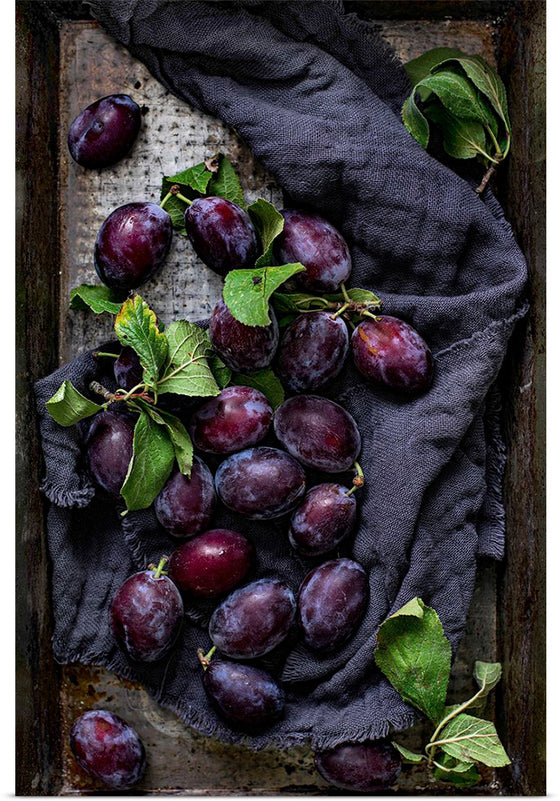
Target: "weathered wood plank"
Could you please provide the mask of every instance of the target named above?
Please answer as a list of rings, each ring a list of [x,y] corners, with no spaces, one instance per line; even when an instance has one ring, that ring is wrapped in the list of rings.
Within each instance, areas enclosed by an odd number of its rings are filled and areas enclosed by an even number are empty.
[[[254,161],[250,153],[227,127],[170,96],[144,68],[91,22],[75,22],[64,26],[61,33],[60,154],[60,202],[62,226],[61,299],[59,314],[62,362],[110,336],[110,318],[102,320],[86,313],[67,313],[69,290],[81,282],[97,282],[92,260],[93,244],[99,227],[110,210],[130,200],[158,199],[160,174],[171,174],[219,149],[235,160],[251,199],[260,195],[279,202],[282,194],[272,178]],[[212,794],[231,793],[260,794],[290,793],[323,794],[329,791],[314,769],[310,749],[292,749],[282,753],[271,751],[255,754],[245,749],[222,745],[186,729],[173,714],[157,706],[139,685],[120,681],[104,670],[76,666],[64,668],[61,698],[64,751],[64,793],[83,793],[97,786],[77,768],[66,743],[71,721],[89,706],[105,706],[124,715],[139,731],[148,746],[151,765],[139,788],[143,792],[180,792],[186,794]],[[97,97],[116,91],[130,93],[146,110],[143,129],[131,155],[114,168],[99,173],[78,168],[68,156],[65,139],[68,124],[76,113]],[[176,236],[170,257],[160,274],[140,291],[165,322],[182,315],[194,319],[206,316],[218,297],[222,281],[198,261],[187,241]],[[437,45],[452,44],[494,60],[491,26],[485,22],[421,22],[381,21],[378,28],[405,60]],[[495,658],[495,568],[488,564],[481,572],[465,637],[455,666],[452,693],[463,696],[472,689],[471,671],[473,658]],[[409,770],[400,778],[400,792],[432,793],[433,788],[420,770]],[[422,733],[407,735],[412,748]],[[481,794],[496,789],[486,784],[480,788]]]
[[[41,475],[41,453],[34,409],[33,382],[56,368],[58,288],[58,215],[55,201],[57,186],[56,163],[56,103],[58,64],[58,37],[54,19],[32,8],[32,3],[19,3],[17,7],[16,162],[16,523],[18,538],[16,565],[16,712],[16,794],[21,795],[47,794],[58,788],[60,768],[58,686],[60,679],[58,667],[53,662],[50,640],[52,631],[48,577],[48,561],[44,536],[44,509],[38,487]]]
[[[545,74],[546,20],[545,3],[539,0],[525,1],[504,27],[500,41],[501,65],[507,82],[513,131],[513,148],[505,185],[506,213],[528,261],[530,312],[512,342],[504,373],[504,392],[509,456],[505,480],[507,547],[500,587],[500,637],[504,660],[504,689],[499,717],[513,764],[509,772],[509,784],[512,794],[544,795],[546,791],[546,716],[545,711],[546,627],[546,530],[545,464],[546,450],[545,338],[546,292],[546,78]]]

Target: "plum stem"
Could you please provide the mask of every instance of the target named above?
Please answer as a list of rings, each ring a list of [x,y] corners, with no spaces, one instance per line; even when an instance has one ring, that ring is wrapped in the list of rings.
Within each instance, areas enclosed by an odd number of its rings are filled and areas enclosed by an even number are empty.
[[[160,560],[158,565],[155,571],[154,576],[155,579],[159,579],[162,574],[164,565],[165,565],[169,558],[168,556],[163,556]]]
[[[341,306],[335,313],[331,315],[331,319],[335,319],[346,311],[352,304],[352,302],[350,301]]]
[[[213,655],[217,648],[215,644],[205,656],[202,648],[199,648],[197,651],[198,658],[204,670],[207,669],[211,659]]]
[[[340,288],[341,292],[346,303],[350,303],[353,301],[352,300],[347,291],[344,283],[341,283]]]
[[[370,318],[376,321],[377,323],[378,321],[379,323],[380,317],[373,314],[366,310],[364,310],[360,312],[361,316],[365,316]]]
[[[364,474],[363,470],[358,462],[354,462],[354,467],[356,471],[356,474],[353,479],[353,486],[346,494],[349,498],[356,490],[364,486],[365,480]]]
[[[162,200],[160,203],[160,208],[164,209],[166,204],[168,201],[173,195],[173,194],[170,190]]]
[[[103,357],[118,358],[118,354],[111,353],[105,352],[96,352],[93,354],[94,358]]]

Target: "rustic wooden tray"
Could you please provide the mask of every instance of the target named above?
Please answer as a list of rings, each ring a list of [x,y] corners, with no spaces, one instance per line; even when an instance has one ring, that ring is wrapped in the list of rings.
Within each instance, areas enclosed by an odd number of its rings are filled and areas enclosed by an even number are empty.
[[[336,794],[315,772],[309,748],[254,753],[242,747],[226,746],[188,730],[174,714],[156,705],[140,685],[123,681],[101,668],[55,665],[50,647],[49,566],[44,537],[44,505],[38,490],[42,467],[31,389],[33,381],[110,335],[110,321],[67,311],[70,288],[96,279],[91,256],[96,232],[109,211],[126,201],[159,198],[159,175],[172,173],[219,150],[235,161],[250,199],[260,196],[280,202],[282,191],[230,129],[173,97],[145,69],[96,25],[80,2],[17,2],[17,397],[18,401],[17,494],[18,563],[17,568],[17,793],[21,795],[90,794],[105,791],[76,766],[68,747],[68,730],[75,716],[96,705],[119,712],[137,728],[149,752],[149,769],[135,793],[211,795]],[[470,689],[473,658],[498,659],[504,663],[504,679],[496,701],[496,720],[513,763],[510,769],[486,772],[477,794],[544,794],[544,103],[544,1],[477,2],[461,0],[402,2],[353,2],[347,7],[372,21],[405,61],[437,45],[452,45],[494,61],[508,84],[515,144],[508,167],[500,177],[500,195],[530,265],[532,310],[514,337],[502,378],[509,459],[506,479],[508,542],[505,564],[482,563],[467,629],[453,672],[452,694],[463,695]],[[143,128],[131,155],[115,167],[101,172],[78,169],[65,147],[67,128],[76,113],[96,98],[113,92],[129,92],[145,110]],[[176,236],[165,270],[141,292],[163,320],[205,317],[218,297],[222,280],[202,266],[185,240]],[[432,794],[437,791],[423,772],[406,769],[399,782],[399,794]],[[411,748],[419,735],[408,735]]]

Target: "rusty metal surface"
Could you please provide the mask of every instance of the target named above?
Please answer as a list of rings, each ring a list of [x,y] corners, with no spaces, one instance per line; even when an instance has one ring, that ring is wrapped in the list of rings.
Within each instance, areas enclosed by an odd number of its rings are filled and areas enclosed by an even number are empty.
[[[68,311],[69,289],[83,282],[97,282],[92,259],[93,245],[98,228],[111,210],[131,200],[158,200],[161,174],[171,174],[221,149],[235,162],[250,200],[260,195],[280,203],[281,190],[234,134],[222,124],[171,96],[145,69],[92,22],[83,21],[64,24],[60,33],[61,53],[59,119],[61,253],[59,326],[61,363],[111,336],[110,317]],[[149,753],[149,769],[138,788],[140,792],[172,794],[337,794],[328,788],[313,768],[312,754],[305,748],[254,753],[244,748],[224,745],[188,730],[174,714],[157,706],[139,685],[121,681],[103,669],[80,666],[63,667],[60,699],[63,747],[63,795],[104,791],[78,768],[69,751],[67,734],[74,718],[90,707],[106,707],[124,716],[139,730]],[[114,92],[130,93],[144,110],[142,131],[129,157],[114,167],[100,172],[83,170],[70,159],[66,146],[66,132],[73,117],[93,99]],[[162,271],[140,291],[165,323],[178,317],[201,318],[208,314],[219,295],[222,280],[198,261],[187,240],[175,235],[170,255]],[[377,27],[405,60],[437,45],[454,45],[494,60],[493,29],[488,22],[443,20],[438,22],[380,21]],[[474,658],[492,659],[496,656],[495,567],[490,563],[481,569],[467,629],[453,672],[452,697],[464,697],[472,690],[471,670]],[[420,769],[405,769],[399,781],[399,793],[432,794],[435,790]],[[496,793],[498,786],[490,771],[476,794]],[[422,733],[420,729],[400,739],[413,748]]]

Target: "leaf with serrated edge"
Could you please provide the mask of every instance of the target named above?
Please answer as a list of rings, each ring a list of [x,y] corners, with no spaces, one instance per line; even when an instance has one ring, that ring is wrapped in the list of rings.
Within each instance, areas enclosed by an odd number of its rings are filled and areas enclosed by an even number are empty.
[[[426,758],[424,755],[416,753],[393,741],[392,744],[400,753],[403,761],[413,764],[417,764],[421,762]]]
[[[116,314],[120,311],[122,304],[126,298],[127,293],[122,291],[115,290],[103,285],[92,285],[84,284],[71,290],[70,297],[70,308],[73,310],[90,310],[97,314],[107,312],[112,314]]]
[[[269,202],[263,199],[259,198],[250,205],[247,210],[250,217],[258,233],[262,249],[262,253],[255,262],[255,267],[265,267],[273,264],[273,249],[274,241],[284,228],[284,218],[276,208]]]
[[[427,148],[430,134],[429,125],[425,117],[419,109],[415,102],[414,93],[414,89],[404,102],[401,111],[401,115],[405,126],[407,130],[419,143],[422,147]]]
[[[428,76],[417,85],[416,92],[421,87],[428,89],[437,95],[442,104],[452,115],[461,119],[474,120],[483,123],[487,122],[486,112],[479,102],[476,90],[464,75],[448,71],[444,72],[438,72]]]
[[[438,104],[431,104],[425,111],[427,116],[433,121],[442,125],[444,137],[444,148],[447,153],[454,158],[463,159],[473,158],[479,154],[488,157],[485,150],[486,142],[486,137],[483,125],[477,121],[461,120],[454,117]]]
[[[447,754],[463,762],[480,762],[490,767],[502,767],[511,763],[500,741],[494,725],[492,722],[464,714],[460,714],[449,722],[445,728],[439,733],[437,743]]]
[[[242,187],[237,174],[230,161],[224,156],[220,156],[220,162],[218,171],[213,174],[210,182],[207,188],[207,195],[222,197],[234,203],[243,209],[245,206],[244,195]]]
[[[482,57],[477,55],[473,56],[462,54],[448,60],[458,62],[464,70],[470,79],[481,92],[487,97],[505,125],[508,131],[510,130],[508,111],[507,95],[505,87],[500,77],[485,61]],[[439,64],[440,68],[446,64],[446,60]]]
[[[73,425],[79,421],[88,417],[102,410],[102,406],[91,401],[81,394],[72,384],[69,380],[65,380],[54,395],[46,402],[46,408],[51,417],[60,425],[66,427]]]
[[[171,185],[178,184],[181,188],[188,187],[201,194],[205,194],[209,183],[212,177],[213,173],[207,169],[205,161],[192,166],[181,172],[173,176],[168,176],[164,177],[164,181]]]
[[[424,604],[420,598],[414,598],[385,621],[380,627],[377,637],[377,646],[375,652],[375,660],[378,666],[405,701],[419,708],[434,722],[441,720],[445,703],[451,663],[451,646],[444,634],[442,625],[435,610]]]
[[[502,673],[502,668],[501,663],[489,663],[481,661],[475,661],[473,675],[479,687],[482,691],[482,695],[486,695],[494,689],[501,679]]]
[[[299,262],[280,266],[238,270],[231,271],[227,274],[223,290],[223,299],[232,315],[238,320],[246,325],[253,326],[264,326],[270,324],[269,307],[269,300],[275,290],[294,275],[305,270],[304,266]]]
[[[154,407],[147,403],[142,401],[135,401],[151,417],[153,421],[160,425],[165,426],[169,435],[174,448],[175,455],[180,472],[190,478],[193,460],[193,447],[191,439],[184,425],[179,418],[170,413]]]
[[[233,384],[239,386],[249,386],[258,390],[264,394],[274,409],[277,409],[283,402],[285,398],[285,394],[283,386],[280,381],[271,368],[266,368],[253,374],[234,374],[232,380]]]
[[[175,460],[174,448],[166,428],[159,425],[144,412],[141,412],[134,429],[133,446],[133,454],[121,492],[129,511],[148,508],[162,489],[170,474]]]
[[[157,389],[159,394],[170,393],[192,396],[207,397],[219,394],[219,388],[210,368],[208,360],[211,355],[211,348],[208,334],[193,323],[186,321],[177,321],[172,323],[165,329],[168,345],[168,359],[164,373],[158,383]]]
[[[414,86],[425,77],[436,67],[443,62],[453,57],[460,57],[465,54],[456,48],[444,47],[439,47],[430,50],[418,57],[404,64],[404,67],[413,86]]]
[[[167,340],[165,334],[159,331],[156,316],[143,299],[138,294],[126,300],[118,314],[115,320],[115,331],[121,344],[132,347],[136,351],[143,369],[143,379],[146,384],[153,387],[157,382],[160,370],[166,360],[167,352]]]

